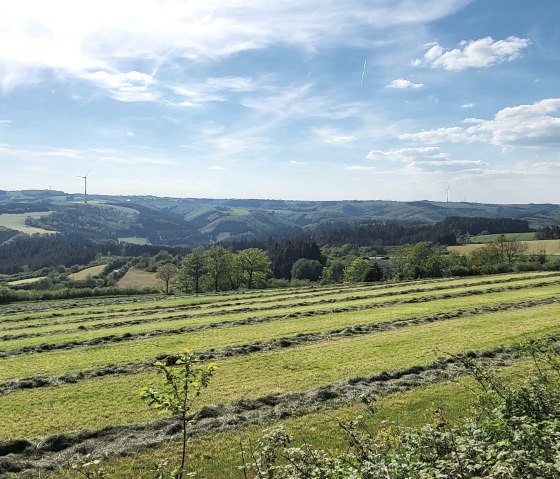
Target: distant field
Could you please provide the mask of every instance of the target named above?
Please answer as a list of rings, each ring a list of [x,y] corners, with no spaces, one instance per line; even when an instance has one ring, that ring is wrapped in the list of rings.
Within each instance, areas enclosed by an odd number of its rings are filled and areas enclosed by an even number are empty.
[[[0,214],[0,226],[1,226],[28,234],[51,234],[55,233],[54,231],[41,228],[27,226],[25,223],[26,218],[30,218],[37,219],[51,214],[51,212],[30,212],[32,213],[18,214]]]
[[[155,273],[148,272],[135,269],[131,267],[127,272],[118,282],[118,287],[125,288],[137,288],[150,287],[161,288],[164,284],[162,280],[157,279]]]
[[[10,286],[19,286],[33,283],[41,280],[46,278],[46,276],[42,276],[40,277],[31,278],[23,279],[9,282],[5,283]]]
[[[0,305],[0,442],[39,438],[38,444],[57,444],[56,450],[46,450],[41,460],[16,453],[1,458],[6,463],[20,459],[30,465],[51,459],[58,464],[71,457],[67,444],[93,452],[131,453],[109,460],[116,477],[143,477],[135,467],[149,469],[149,465],[178,445],[161,428],[161,417],[148,409],[137,393],[144,386],[161,386],[162,378],[150,367],[154,358],[176,353],[186,345],[205,355],[200,359],[218,364],[216,376],[196,405],[201,433],[193,438],[195,461],[203,477],[228,479],[237,475],[239,439],[255,440],[269,424],[287,423],[313,444],[343,444],[331,436],[337,417],[350,418],[362,412],[357,403],[358,395],[370,392],[379,396],[382,412],[373,419],[372,428],[383,418],[396,418],[405,425],[428,421],[435,402],[447,404],[446,417],[455,418],[467,413],[473,398],[446,373],[457,369],[448,354],[475,353],[496,365],[509,364],[506,348],[520,340],[560,333],[560,272],[532,272],[487,276],[373,284],[338,285],[193,296],[105,298]],[[143,286],[156,282],[155,274],[131,269],[121,281],[120,286]],[[152,444],[155,440],[166,445],[138,452],[131,444]],[[528,366],[515,362],[507,375],[521,375]],[[92,430],[88,444],[74,431]],[[108,426],[122,426],[113,436],[108,436]],[[53,477],[72,477],[59,471]],[[448,358],[434,363],[436,357]]]
[[[90,277],[95,277],[101,274],[107,265],[102,263],[101,265],[90,267],[69,275],[69,278],[73,280],[84,280]]]
[[[151,243],[147,238],[137,237],[119,237],[118,240],[121,243],[126,243],[142,245],[150,245]]]
[[[522,233],[505,233],[504,236],[510,241],[531,241],[535,239],[536,233],[532,232],[526,232]],[[494,241],[501,235],[499,234],[489,234],[487,235],[481,235],[471,236],[470,239],[471,243],[486,243]]]
[[[542,251],[549,255],[560,255],[560,240],[535,240],[531,241],[519,241],[522,243],[527,244],[527,253],[538,253]],[[449,246],[447,250],[456,252],[465,255],[485,245],[484,243],[475,244],[470,244],[455,246]]]

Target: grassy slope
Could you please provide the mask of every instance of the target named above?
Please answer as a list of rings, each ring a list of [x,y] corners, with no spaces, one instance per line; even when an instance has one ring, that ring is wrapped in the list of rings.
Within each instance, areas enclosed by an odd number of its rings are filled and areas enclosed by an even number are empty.
[[[261,318],[272,316],[290,315],[314,311],[330,311],[334,308],[359,307],[378,304],[397,303],[404,300],[412,300],[420,298],[436,298],[465,293],[478,293],[501,287],[528,286],[535,284],[557,283],[559,279],[558,275],[544,278],[540,277],[509,282],[456,287],[469,283],[438,284],[438,289],[449,285],[452,289],[431,290],[432,286],[411,287],[369,292],[364,290],[359,295],[346,293],[331,295],[326,298],[328,302],[320,304],[324,297],[294,298],[269,302],[250,301],[221,306],[198,308],[190,311],[180,308],[168,311],[158,311],[151,314],[133,314],[114,317],[102,315],[88,321],[86,316],[79,323],[57,324],[42,327],[42,322],[32,322],[36,326],[32,329],[26,328],[31,322],[10,323],[10,330],[5,333],[12,335],[19,334],[64,331],[50,336],[0,342],[0,350],[6,350],[18,347],[36,345],[47,342],[51,344],[73,340],[81,340],[110,335],[129,333],[138,333],[156,330],[174,329],[185,326],[191,326],[228,321],[239,321],[257,316]],[[138,320],[141,324],[116,327],[119,323],[130,320]],[[95,325],[100,328],[93,331],[83,331],[82,327]],[[388,292],[399,295],[385,296]],[[104,330],[103,324],[110,326]],[[208,316],[198,317],[201,313]],[[17,325],[23,326],[16,329]]]
[[[73,280],[85,280],[89,277],[95,277],[101,274],[107,265],[105,264],[90,267],[69,275],[69,278]]]
[[[138,288],[149,287],[162,288],[164,284],[162,280],[158,279],[154,273],[138,270],[131,268],[117,283],[118,287],[125,288]]]
[[[560,255],[560,240],[534,240],[530,241],[520,241],[527,246],[527,253],[539,253],[544,250],[549,255]],[[456,252],[460,254],[467,254],[485,245],[483,242],[479,244],[470,244],[455,246],[448,246],[448,250]]]
[[[291,418],[278,422],[271,422],[223,432],[198,436],[191,442],[189,459],[190,469],[198,471],[201,477],[217,479],[228,479],[238,477],[238,467],[241,463],[240,452],[240,440],[247,449],[259,439],[268,427],[283,425],[294,439],[294,446],[305,444],[335,452],[344,453],[347,444],[343,435],[337,427],[338,420],[347,421],[364,414],[365,410],[361,402],[334,408],[327,408],[298,417]],[[375,403],[379,410],[375,415],[365,414],[365,422],[369,430],[375,432],[389,429],[393,423],[403,427],[417,427],[434,420],[434,405],[443,406],[446,418],[457,420],[468,415],[476,402],[476,396],[470,391],[477,386],[472,379],[464,377],[458,381],[441,383],[432,386],[416,388],[409,391],[381,398]],[[117,477],[133,477],[137,479],[147,477],[154,464],[179,457],[179,444],[175,442],[135,454],[133,457],[115,458],[103,462],[103,466],[110,475]],[[501,377],[514,381],[531,369],[528,364],[522,363],[514,366],[503,368],[499,373]],[[61,479],[73,477],[70,472],[59,472]]]
[[[312,388],[345,378],[375,374],[380,372],[425,363],[434,358],[434,351],[443,350],[448,353],[491,348],[497,345],[508,344],[526,337],[535,337],[558,331],[560,327],[560,304],[532,308],[529,314],[524,309],[479,315],[440,323],[432,323],[404,329],[281,350],[264,352],[218,361],[220,370],[200,404],[227,402],[244,397],[256,397],[270,393]],[[149,372],[122,377],[107,377],[59,387],[16,392],[0,398],[0,414],[4,419],[0,429],[0,438],[37,436],[81,428],[98,428],[112,424],[123,424],[155,417],[141,405],[138,392],[141,387],[159,383],[155,373]]]
[[[407,304],[397,304],[375,310],[335,313],[312,317],[294,318],[265,323],[221,329],[216,329],[165,336],[79,348],[75,350],[61,350],[33,355],[28,355],[24,363],[19,356],[0,360],[0,380],[17,377],[24,377],[40,374],[60,374],[68,370],[82,370],[126,362],[150,359],[163,352],[172,353],[179,351],[186,344],[197,350],[207,349],[210,345],[216,348],[246,344],[305,333],[327,331],[361,324],[380,323],[449,312],[461,309],[466,309],[511,302],[542,299],[556,296],[560,291],[560,286],[554,285],[524,291],[522,296],[516,291],[481,294],[473,297],[444,298],[426,302]],[[74,335],[64,335],[8,341],[3,341],[4,345],[21,346],[46,343],[58,338],[77,338],[94,337],[98,330]],[[211,323],[210,318],[192,319],[190,325]]]
[[[504,236],[510,241],[531,241],[535,239],[535,232],[525,232],[523,233],[505,233]],[[470,237],[470,243],[486,243],[494,241],[501,235],[499,234],[488,234],[486,235],[475,235]]]

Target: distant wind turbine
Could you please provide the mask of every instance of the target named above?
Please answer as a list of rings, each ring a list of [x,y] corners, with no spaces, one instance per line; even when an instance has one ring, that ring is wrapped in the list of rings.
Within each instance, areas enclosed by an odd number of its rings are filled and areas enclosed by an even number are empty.
[[[87,204],[87,177],[91,171],[90,169],[84,176],[79,176],[79,175],[76,177],[83,178],[84,180],[84,203]]]
[[[449,193],[450,187],[449,184],[446,188],[446,201],[448,204],[449,200]]]

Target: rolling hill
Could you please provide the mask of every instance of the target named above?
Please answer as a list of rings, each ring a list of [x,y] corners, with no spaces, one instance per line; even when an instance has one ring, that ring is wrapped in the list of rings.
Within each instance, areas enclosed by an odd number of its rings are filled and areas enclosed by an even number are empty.
[[[0,191],[0,227],[10,228],[7,215],[22,215],[38,212],[43,214],[30,216],[25,223],[29,227],[81,236],[90,239],[121,239],[161,245],[182,245],[191,246],[212,241],[262,238],[282,234],[298,234],[325,222],[410,221],[421,223],[434,223],[450,216],[470,217],[474,216],[515,218],[528,220],[532,228],[560,223],[560,206],[552,204],[499,204],[453,203],[422,201],[405,202],[377,200],[363,201],[298,201],[255,199],[205,199],[144,196],[112,196],[90,195],[88,205],[84,204],[82,195],[46,190],[26,190],[22,191]]]

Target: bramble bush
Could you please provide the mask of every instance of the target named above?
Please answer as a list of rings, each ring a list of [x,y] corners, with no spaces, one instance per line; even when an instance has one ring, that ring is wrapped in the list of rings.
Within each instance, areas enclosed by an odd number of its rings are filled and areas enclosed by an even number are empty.
[[[250,453],[242,451],[243,464],[240,468],[244,479],[336,479],[483,478],[560,478],[560,347],[552,339],[525,343],[516,349],[519,356],[532,358],[535,372],[523,384],[514,387],[481,368],[472,360],[466,359],[464,364],[482,388],[475,416],[458,424],[447,421],[441,408],[435,409],[435,422],[420,429],[405,429],[394,426],[375,433],[368,430],[362,417],[354,421],[338,423],[348,440],[348,453],[337,458],[327,451],[314,449],[309,446],[291,447],[291,438],[282,427],[272,429],[260,439]],[[367,399],[368,410],[373,413],[375,408],[371,400]]]

